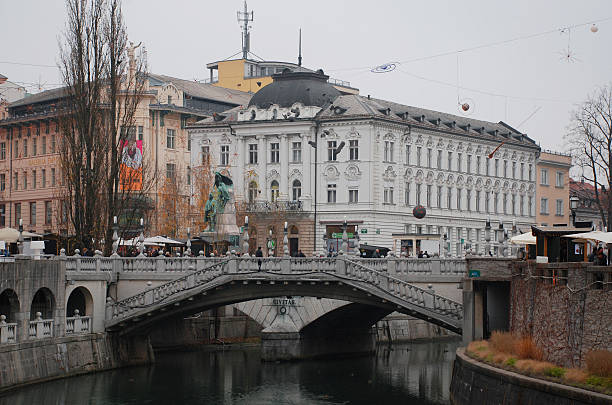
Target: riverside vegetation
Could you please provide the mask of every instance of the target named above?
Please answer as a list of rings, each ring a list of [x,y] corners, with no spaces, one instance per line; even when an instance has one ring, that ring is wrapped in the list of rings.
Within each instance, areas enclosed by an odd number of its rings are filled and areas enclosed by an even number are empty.
[[[518,336],[508,332],[494,331],[489,340],[474,341],[469,344],[466,351],[467,355],[475,359],[482,361],[491,365],[530,376],[600,392],[612,396],[612,352],[607,350],[595,350],[587,353],[585,360],[585,368],[564,368],[544,360],[543,351],[536,345],[530,336]]]

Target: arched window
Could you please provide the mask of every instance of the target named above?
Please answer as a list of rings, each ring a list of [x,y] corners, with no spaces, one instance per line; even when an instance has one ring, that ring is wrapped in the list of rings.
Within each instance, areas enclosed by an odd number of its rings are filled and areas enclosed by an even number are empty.
[[[274,180],[271,184],[271,201],[274,202],[278,199],[279,195],[279,185],[278,181]]]
[[[256,182],[252,180],[249,184],[248,189],[248,202],[253,204],[256,200],[258,191],[258,187]]]
[[[301,196],[301,190],[302,192],[301,183],[299,180],[294,180],[292,186],[292,201],[298,201]]]

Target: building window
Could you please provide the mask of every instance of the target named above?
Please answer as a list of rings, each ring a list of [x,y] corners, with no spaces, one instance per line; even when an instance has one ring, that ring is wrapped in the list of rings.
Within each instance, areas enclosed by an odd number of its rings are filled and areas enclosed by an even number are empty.
[[[43,188],[47,187],[46,186],[46,169],[42,169],[41,178],[41,183]]]
[[[466,208],[469,212],[471,209],[471,191],[472,190],[468,189],[466,191]]]
[[[1,175],[0,173],[0,191],[4,191],[6,188],[6,176],[3,172]]]
[[[258,145],[256,144],[249,144],[249,164],[257,164],[258,162]],[[274,143],[270,145],[273,147]]]
[[[458,188],[457,191],[456,200],[457,204],[457,208],[458,210],[462,210],[462,203],[461,205],[462,197],[462,189]]]
[[[43,136],[41,142],[41,151],[43,155],[47,153],[47,143],[46,136]]]
[[[202,146],[201,148],[202,158],[201,162],[203,163],[201,164],[206,166],[209,165],[210,161],[210,150],[209,146]]]
[[[25,139],[23,141],[23,157],[28,157],[28,141],[29,140]]]
[[[426,205],[427,207],[431,207],[431,201],[432,187],[431,185],[427,185],[426,190]]]
[[[410,199],[411,183],[406,183],[405,186],[405,205],[409,206]]]
[[[165,125],[165,115],[163,111],[160,111],[159,115],[160,123],[160,127],[164,127]]]
[[[490,212],[490,193],[486,191],[485,192],[485,212],[488,213]]]
[[[457,156],[457,171],[460,172],[462,171],[462,153],[458,153]]]
[[[15,203],[14,207],[15,209],[15,224],[16,226],[19,225],[19,221],[20,221],[22,217],[21,214],[21,203]]]
[[[437,208],[442,208],[442,186],[437,186],[437,205],[436,203]]]
[[[500,193],[496,192],[494,194],[494,213],[499,213],[499,194]]]
[[[36,226],[36,213],[37,215],[36,206],[36,202],[31,202],[30,205],[30,225]]]
[[[512,178],[514,179],[518,178],[516,177],[516,173],[517,163],[516,162],[512,162]]]
[[[410,163],[410,157],[411,149],[411,145],[407,144],[409,145],[405,145],[405,161],[406,165],[409,165]]]
[[[481,205],[480,201],[481,197],[481,191],[477,190],[476,192],[476,196],[475,207],[476,212],[480,212],[481,210]]]
[[[417,147],[416,156],[417,161],[416,164],[417,166],[421,166],[421,152],[422,148],[421,147]]]
[[[522,194],[520,197],[520,206],[519,204],[520,214],[522,216],[524,216],[524,197]]]
[[[302,147],[301,142],[293,142],[292,145],[292,162],[295,163],[301,163],[302,161],[302,155],[301,157]]]
[[[336,153],[335,153],[337,146],[337,142],[335,141],[328,141],[328,161],[336,161]]]
[[[327,191],[327,202],[330,203],[335,203],[336,201],[336,188],[337,190],[336,184],[328,184]]]
[[[529,216],[533,216],[533,197],[529,196],[528,199],[528,214]]]
[[[540,184],[543,185],[547,186],[549,185],[548,176],[548,169],[541,169],[541,179]]]
[[[46,225],[50,225],[52,222],[52,202],[50,201],[45,201],[45,223]]]
[[[442,152],[443,151],[439,150],[437,151],[436,166],[437,169],[441,169]]]
[[[292,184],[292,201],[299,201],[301,194],[302,190],[301,183],[299,180],[294,180]]]
[[[45,133],[48,134],[50,133],[50,124],[51,123],[47,122],[45,124]]]
[[[19,186],[18,188],[19,183],[18,178],[18,173],[14,173],[14,189],[17,190],[18,190]]]
[[[387,204],[393,204],[393,187],[385,187],[384,190],[384,203]]]
[[[271,183],[271,201],[273,202],[277,201],[277,200],[279,196],[279,185],[278,181],[274,180]]]
[[[490,159],[486,158],[488,159],[485,159],[485,175],[488,176],[490,175],[490,167],[489,163]]]
[[[476,174],[481,174],[481,156],[476,156]]]
[[[449,187],[447,187],[447,194],[446,198],[447,202],[447,209],[451,209],[452,195],[452,189],[449,185]]]
[[[499,177],[499,159],[495,159],[494,173],[495,177]]]
[[[507,193],[503,193],[503,212],[504,214],[508,214],[508,195]]]
[[[279,154],[280,156],[280,144],[278,143],[271,143],[270,146],[270,154],[271,152],[270,158],[270,162],[273,163],[279,163],[280,161]],[[255,146],[255,156],[257,153],[257,145],[253,145]]]
[[[54,187],[56,183],[55,168],[51,168],[51,186]]]
[[[4,204],[0,204],[0,226],[5,227],[6,225],[6,205]]]
[[[37,138],[33,138],[32,143],[33,141],[32,148],[32,156],[36,156],[37,154]]]
[[[556,202],[556,215],[558,216],[562,216],[564,215],[563,210],[563,200],[561,199],[557,199]]]
[[[56,153],[56,139],[55,135],[52,135],[51,138],[51,153]]]
[[[0,160],[5,160],[6,158],[6,142],[1,142],[0,145]]]
[[[533,168],[532,164],[529,164],[528,171],[529,181],[533,181]]]
[[[384,150],[384,161],[387,162],[393,162],[394,160],[394,142],[390,141],[385,141]]]
[[[512,206],[512,215],[517,215],[516,202],[516,194],[512,194],[511,200]]]
[[[143,126],[138,126],[138,136],[137,140],[142,141],[143,139],[144,134],[144,130]]]
[[[540,213],[544,215],[548,215],[549,211],[548,210],[548,199],[546,198],[541,198],[541,206]]]
[[[565,187],[564,186],[564,173],[562,172],[556,172],[556,187],[561,188]]]
[[[416,187],[416,205],[421,205],[421,184],[417,184]]]
[[[503,165],[503,174],[504,178],[508,178],[508,161],[506,160],[504,160]]]
[[[359,155],[358,140],[350,140],[349,143],[349,159],[352,160],[357,160],[359,159]]]
[[[447,154],[447,169],[448,171],[452,171],[452,162],[453,156],[452,151],[448,151]]]
[[[358,203],[358,190],[356,189],[350,189],[349,192],[349,203],[354,204]]]
[[[192,180],[191,179],[191,167],[189,166],[187,166],[187,170],[186,174],[187,178],[187,185],[191,185]]]
[[[175,130],[173,129],[167,129],[167,148],[171,149],[175,149]]]
[[[427,167],[430,168],[432,167],[432,150],[433,149],[429,148],[427,150]]]
[[[174,180],[176,175],[176,165],[173,163],[167,163],[166,166],[166,178],[170,180]]]
[[[33,170],[32,173],[32,188],[35,189],[36,189],[37,185],[37,176],[36,170]]]
[[[26,190],[28,189],[28,181],[27,172],[23,172],[23,189]]]
[[[249,203],[253,203],[256,201],[258,192],[258,186],[256,182],[252,180],[249,184],[248,191],[248,198]]]
[[[520,165],[520,180],[524,180],[524,173],[525,165],[526,164],[522,163]]]
[[[220,150],[220,164],[223,166],[228,166],[229,164],[229,145],[221,145]]]

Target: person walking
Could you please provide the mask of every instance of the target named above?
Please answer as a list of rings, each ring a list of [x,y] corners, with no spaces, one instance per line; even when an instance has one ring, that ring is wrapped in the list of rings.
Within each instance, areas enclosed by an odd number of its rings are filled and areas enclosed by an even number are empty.
[[[261,266],[262,262],[263,252],[260,246],[259,246],[255,253],[255,256],[260,259],[258,259],[258,263],[259,271],[261,271]]]

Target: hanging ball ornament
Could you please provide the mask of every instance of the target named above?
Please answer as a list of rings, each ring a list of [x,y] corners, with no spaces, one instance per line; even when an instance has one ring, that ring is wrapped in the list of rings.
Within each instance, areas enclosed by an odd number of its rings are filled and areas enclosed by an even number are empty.
[[[466,102],[461,105],[462,110],[466,112],[468,111],[470,107],[469,103]]]
[[[598,28],[596,24],[592,24],[592,26],[590,28],[591,32],[594,33],[598,32]]]
[[[417,205],[413,210],[413,214],[415,218],[419,219],[423,219],[426,215],[426,208],[421,205]]]

